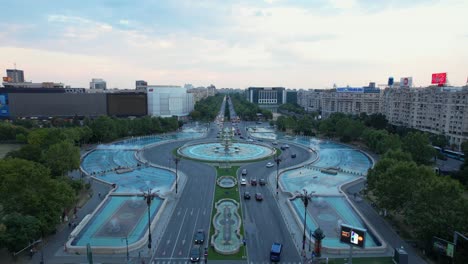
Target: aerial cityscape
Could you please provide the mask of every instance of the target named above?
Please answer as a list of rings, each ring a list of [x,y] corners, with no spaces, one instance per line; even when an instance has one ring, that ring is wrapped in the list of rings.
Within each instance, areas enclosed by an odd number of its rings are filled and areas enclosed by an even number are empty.
[[[281,0],[247,1],[89,1],[58,3],[54,1],[35,2],[27,0],[2,3],[1,61],[0,116],[0,263],[128,263],[143,264],[221,263],[231,264],[298,263],[468,263],[468,39],[465,1],[374,1],[352,0],[297,1]]]

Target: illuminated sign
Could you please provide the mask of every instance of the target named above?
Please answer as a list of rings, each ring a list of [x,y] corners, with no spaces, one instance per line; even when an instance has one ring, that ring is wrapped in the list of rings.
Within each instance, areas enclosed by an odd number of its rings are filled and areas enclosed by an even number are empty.
[[[10,116],[9,107],[8,94],[0,94],[0,117],[8,117]]]
[[[347,92],[358,93],[362,93],[364,92],[364,88],[360,87],[355,88],[351,87],[345,87],[343,88],[336,88],[336,92]]]
[[[432,84],[444,85],[446,83],[447,79],[447,73],[435,73],[433,74],[432,75]]]
[[[437,253],[441,255],[444,255],[453,258],[454,252],[454,244],[450,242],[443,239],[441,239],[437,237],[433,237],[433,250]]]
[[[357,228],[347,225],[343,224],[341,226],[340,238],[340,242],[359,247],[364,248],[365,242],[366,231],[365,229]]]

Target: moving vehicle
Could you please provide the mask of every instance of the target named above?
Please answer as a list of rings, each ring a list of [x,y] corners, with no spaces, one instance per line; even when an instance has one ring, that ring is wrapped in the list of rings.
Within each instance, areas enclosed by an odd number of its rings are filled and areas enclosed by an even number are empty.
[[[256,186],[257,185],[257,181],[254,177],[252,180],[251,178],[251,184],[252,186]]]
[[[273,167],[274,165],[274,163],[270,162],[269,161],[266,165],[267,168]]]
[[[270,260],[274,262],[279,262],[280,260],[283,245],[280,243],[279,243],[276,242],[272,244],[270,254]]]
[[[263,178],[259,180],[259,184],[260,186],[264,186],[266,183],[265,178],[264,180]]]
[[[279,143],[277,141],[273,141],[272,144],[273,145],[277,145]]]
[[[445,156],[451,158],[463,161],[465,160],[465,156],[463,152],[459,152],[451,150],[445,149],[435,146],[432,147],[438,152],[441,153]]]
[[[246,191],[245,193],[244,191],[244,199],[249,200],[251,198],[250,193]]]
[[[200,261],[201,253],[201,246],[199,245],[194,245],[191,250],[190,253],[190,261],[193,262],[198,262]]]
[[[205,233],[203,229],[199,229],[196,234],[195,233],[194,240],[195,244],[203,244],[205,239]]]
[[[246,185],[247,183],[246,179],[244,178],[242,178],[240,182],[241,185]]]
[[[262,201],[263,199],[263,197],[261,193],[256,193],[255,195],[255,199],[258,201]]]
[[[292,155],[291,153],[291,158],[296,158],[296,154],[294,152]]]
[[[247,174],[247,169],[243,169],[241,174],[244,176],[248,175]]]

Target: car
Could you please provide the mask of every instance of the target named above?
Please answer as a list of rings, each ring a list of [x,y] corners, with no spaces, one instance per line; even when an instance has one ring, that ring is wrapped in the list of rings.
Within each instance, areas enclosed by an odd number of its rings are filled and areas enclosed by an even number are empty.
[[[267,168],[270,168],[274,166],[274,163],[270,162],[269,161],[266,165]]]
[[[289,148],[289,145],[286,144],[281,146],[281,150],[285,150]]]
[[[199,229],[195,234],[194,239],[194,243],[197,244],[203,244],[205,239],[205,233],[203,229]]]
[[[256,193],[255,195],[255,199],[258,201],[262,201],[263,199],[263,197],[261,193]]]
[[[249,139],[246,141],[250,142],[254,142],[254,140],[253,139]]]
[[[252,180],[251,178],[251,184],[252,186],[256,186],[257,185],[257,181],[254,177]]]
[[[191,250],[190,253],[190,261],[193,262],[198,262],[200,261],[201,253],[201,246],[199,245],[194,245]]]
[[[243,177],[244,176],[247,175],[247,169],[243,169],[242,172]]]
[[[295,154],[291,154],[291,158],[296,158],[296,154],[294,153]]]
[[[242,178],[240,182],[240,184],[245,186],[247,183],[246,179],[244,178]]]
[[[259,185],[262,186],[266,185],[266,183],[265,178],[264,180],[263,178],[259,180]]]
[[[251,198],[250,193],[246,191],[245,193],[244,191],[244,199],[249,200]]]
[[[272,144],[273,145],[277,145],[279,143],[277,141],[273,141]]]
[[[241,134],[240,139],[245,139],[245,136],[244,138]]]

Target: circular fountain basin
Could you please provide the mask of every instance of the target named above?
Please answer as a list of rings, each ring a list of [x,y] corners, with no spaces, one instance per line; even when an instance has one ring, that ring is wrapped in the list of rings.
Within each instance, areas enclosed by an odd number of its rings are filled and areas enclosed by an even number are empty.
[[[220,162],[224,161],[235,162],[250,161],[265,158],[275,154],[276,150],[266,146],[254,144],[236,143],[231,143],[228,149],[221,143],[201,143],[199,144],[189,145],[179,148],[178,153],[183,156],[194,159],[205,161],[211,161]]]
[[[225,188],[231,188],[237,185],[237,181],[234,177],[230,176],[222,176],[217,179],[217,183],[220,187]]]

